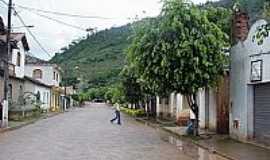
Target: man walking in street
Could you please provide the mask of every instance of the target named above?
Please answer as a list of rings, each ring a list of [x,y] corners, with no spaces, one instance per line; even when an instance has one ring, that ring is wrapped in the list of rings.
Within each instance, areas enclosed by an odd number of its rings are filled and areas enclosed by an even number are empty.
[[[115,113],[116,117],[113,119],[109,121],[112,123],[116,120],[117,120],[117,124],[120,125],[121,125],[121,120],[120,109],[120,105],[117,103],[116,102]]]

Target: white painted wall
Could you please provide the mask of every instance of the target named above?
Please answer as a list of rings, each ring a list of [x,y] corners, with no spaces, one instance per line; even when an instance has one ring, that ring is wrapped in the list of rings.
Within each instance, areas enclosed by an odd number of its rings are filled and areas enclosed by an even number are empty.
[[[158,118],[160,115],[161,110],[160,109],[160,99],[158,95],[156,98],[156,114]]]
[[[42,104],[41,108],[45,110],[49,110],[50,109],[51,95],[51,89],[46,87],[35,84],[29,81],[25,81],[25,86],[24,84],[25,90],[25,92],[30,92],[36,94],[39,92],[40,94],[40,100],[41,100],[43,104]]]
[[[25,65],[25,75],[29,77],[33,77],[33,71],[37,69],[43,70],[42,71],[42,75],[43,73],[42,79],[36,79],[38,80],[45,84],[53,86],[59,86],[60,82],[61,82],[61,78],[60,73],[53,65],[27,65],[29,64]],[[54,78],[54,72],[59,75],[58,81],[55,79]]]
[[[169,105],[170,109],[169,113],[170,111],[171,117],[172,117],[176,118],[177,116],[177,108],[176,103],[177,105],[176,99],[177,101],[176,94],[175,93],[171,93],[169,99],[170,97],[169,101]]]
[[[209,107],[205,105],[205,89],[201,89],[197,94],[198,103],[199,109],[199,124],[201,128],[205,128],[206,126],[206,107]]]
[[[209,92],[209,107],[208,105],[209,109],[209,126],[208,126],[210,130],[215,131],[216,131],[217,127],[217,105],[215,91],[214,89],[210,89]]]
[[[176,119],[178,119],[180,115],[180,113],[183,109],[183,96],[181,94],[177,94],[176,97]]]
[[[252,58],[253,55],[263,53],[270,53],[270,37],[265,39],[263,45],[259,45],[255,42],[252,42],[252,38],[256,32],[258,27],[262,25],[267,24],[267,22],[263,20],[258,20],[251,28],[249,34],[247,38],[244,42],[240,42],[231,48],[231,56],[230,89],[230,100],[232,105],[230,112],[230,133],[232,137],[241,140],[245,141],[248,137],[252,137],[254,132],[253,121],[254,116],[253,113],[254,108],[253,103],[253,86],[250,81],[251,69],[251,60],[254,60],[254,57]],[[270,55],[260,55],[255,57],[263,60],[263,82],[270,81],[270,64],[269,66],[270,59]],[[233,121],[239,121],[239,128],[233,128]]]
[[[15,64],[15,71],[16,77],[22,78],[24,77],[25,63],[25,52],[22,42],[19,42],[17,43],[18,49],[13,49],[12,52],[12,60],[11,62],[14,66]],[[20,52],[21,57],[20,62],[20,66],[17,66],[17,60],[18,52]]]

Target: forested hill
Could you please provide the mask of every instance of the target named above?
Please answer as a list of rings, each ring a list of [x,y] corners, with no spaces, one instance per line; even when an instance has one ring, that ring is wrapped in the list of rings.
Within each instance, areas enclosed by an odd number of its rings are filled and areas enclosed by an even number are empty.
[[[73,41],[69,46],[62,49],[62,53],[57,53],[55,57],[53,57],[51,61],[60,65],[65,73],[63,78],[71,85],[78,78],[82,79],[85,84],[89,87],[93,85],[99,85],[111,83],[115,82],[117,79],[119,74],[123,67],[125,58],[124,52],[130,43],[131,25],[127,25],[121,27],[108,29],[94,34],[89,36],[85,39],[80,40],[79,42]]]

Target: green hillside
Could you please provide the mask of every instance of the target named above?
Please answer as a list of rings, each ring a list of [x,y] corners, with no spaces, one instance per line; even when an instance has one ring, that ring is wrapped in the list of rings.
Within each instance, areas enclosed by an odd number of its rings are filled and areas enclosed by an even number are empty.
[[[131,25],[127,25],[121,27],[108,29],[94,34],[86,37],[88,38],[83,39],[78,42],[72,42],[69,46],[62,49],[63,53],[57,53],[55,57],[52,58],[51,62],[57,63],[63,68],[64,74],[63,78],[69,85],[74,84],[77,78],[81,79],[87,87],[91,87],[93,85],[101,85],[115,82],[124,64],[125,58],[124,52],[130,43]]]

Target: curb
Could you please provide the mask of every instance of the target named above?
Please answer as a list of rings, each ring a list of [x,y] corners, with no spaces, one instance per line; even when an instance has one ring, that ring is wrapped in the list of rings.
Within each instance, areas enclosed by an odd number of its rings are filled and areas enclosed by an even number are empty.
[[[4,129],[0,129],[0,134],[3,133],[19,129],[35,123],[41,120],[50,118],[56,116],[60,114],[62,114],[62,112],[58,113],[57,113],[50,115],[42,116],[36,119],[30,121],[18,126],[5,128]]]
[[[141,123],[147,123],[147,125],[153,128],[162,128],[158,125],[160,124],[155,124],[145,120],[138,118],[134,117],[135,120]]]
[[[178,137],[179,138],[183,138],[181,139],[186,138],[183,140],[188,141],[192,143],[197,146],[206,150],[210,153],[218,155],[229,160],[239,160],[235,158],[221,152],[216,150],[211,150],[210,148],[203,145],[187,137],[183,137],[183,136],[176,133],[157,124],[156,125],[146,120],[135,118],[136,121],[143,123],[147,123],[150,127],[154,128],[158,128],[161,129],[166,132]]]

